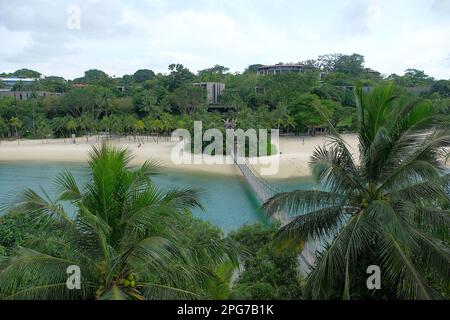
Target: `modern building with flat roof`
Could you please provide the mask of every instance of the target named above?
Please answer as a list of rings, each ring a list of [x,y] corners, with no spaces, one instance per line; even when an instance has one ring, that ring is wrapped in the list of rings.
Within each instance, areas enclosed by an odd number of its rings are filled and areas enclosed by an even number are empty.
[[[305,71],[305,65],[301,64],[278,64],[274,65],[268,65],[262,66],[257,69],[257,74],[260,75],[274,75],[284,73],[289,73],[293,72],[300,73]]]
[[[5,86],[9,87],[13,87],[15,84],[20,82],[26,85],[34,83],[37,80],[33,78],[21,78],[9,77],[7,78],[0,78],[0,82],[2,82]]]

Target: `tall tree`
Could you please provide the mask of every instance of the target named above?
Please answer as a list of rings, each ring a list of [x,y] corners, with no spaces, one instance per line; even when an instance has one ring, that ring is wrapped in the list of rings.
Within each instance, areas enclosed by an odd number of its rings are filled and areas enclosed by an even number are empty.
[[[406,69],[405,72],[404,77],[408,79],[411,83],[411,84],[416,86],[425,85],[431,85],[434,79],[426,74],[425,73],[424,71],[415,69]]]
[[[220,65],[216,65],[213,67],[209,68],[198,71],[198,76],[200,79],[200,81],[209,82],[217,82],[222,81],[224,80],[224,76],[228,73],[229,69],[229,68]]]
[[[195,111],[205,107],[206,103],[206,95],[205,91],[201,88],[191,85],[183,85],[174,91],[172,97],[173,103],[176,109],[180,113],[184,114],[192,115]]]
[[[15,71],[12,75],[12,76],[20,78],[40,78],[41,75],[42,74],[38,72],[33,70],[27,69],[24,69],[26,68]]]
[[[204,266],[217,265],[232,258],[227,241],[219,239],[203,238],[201,245],[190,242],[190,234],[184,232],[185,225],[179,225],[185,211],[200,206],[197,191],[190,189],[161,190],[152,183],[150,176],[158,171],[151,161],[135,169],[129,169],[132,156],[125,150],[120,150],[104,144],[99,148],[93,148],[89,162],[89,182],[82,189],[70,173],[62,173],[56,180],[60,193],[55,201],[28,189],[14,209],[34,218],[36,232],[40,237],[29,242],[27,248],[18,248],[15,254],[0,264],[0,298],[15,299],[125,299],[198,298],[200,293],[191,291],[202,286],[210,273]],[[80,290],[70,290],[67,286],[67,272],[69,266],[79,266],[81,273]],[[74,212],[67,212],[66,208],[73,208]]]
[[[323,55],[318,58],[317,65],[319,67],[323,70],[327,72],[335,72],[347,74],[357,75],[363,72],[364,68],[364,57],[359,54],[346,55],[340,54],[330,54],[326,55]]]
[[[305,130],[309,130],[310,134],[314,135],[317,128],[320,127],[325,127],[328,125],[326,121],[323,116],[323,113],[330,118],[333,113],[333,108],[335,105],[325,103],[321,100],[315,95],[311,94],[304,94],[302,95],[297,95],[295,99],[289,107],[289,113],[293,119],[295,124],[295,128],[300,132],[304,132]]]
[[[42,139],[42,143],[44,143],[44,139],[47,138],[53,134],[52,130],[47,120],[42,120],[38,123],[36,132],[38,136]]]
[[[11,127],[15,134],[15,136],[18,142],[18,144],[20,144],[20,140],[19,129],[22,128],[23,124],[23,122],[17,117],[12,117],[9,121],[9,126]]]
[[[168,81],[168,90],[173,91],[185,83],[193,80],[194,79],[194,75],[189,69],[185,67],[181,64],[170,64],[169,67],[170,73],[167,79]]]
[[[450,98],[450,80],[439,80],[434,83],[431,88],[431,92],[436,93],[438,93],[441,97],[446,98]]]
[[[142,69],[137,71],[136,71],[133,76],[135,81],[138,83],[141,83],[154,78],[155,77],[155,73],[151,70],[147,69]]]
[[[7,124],[1,116],[0,119],[0,137],[4,138],[6,134],[7,135],[9,131]]]
[[[450,146],[450,132],[448,127],[433,127],[433,119],[429,104],[395,99],[392,86],[374,88],[369,95],[363,94],[361,87],[357,91],[359,162],[355,159],[342,138],[334,131],[327,146],[316,149],[311,160],[312,173],[320,189],[307,191],[299,190],[278,194],[265,203],[265,208],[272,214],[284,209],[295,215],[293,220],[281,229],[280,235],[292,240],[302,240],[321,239],[325,244],[316,259],[316,264],[307,279],[307,292],[311,298],[332,298],[341,297],[346,299],[370,296],[365,281],[366,271],[369,265],[377,265],[382,269],[383,278],[381,294],[386,298],[409,298],[428,299],[440,296],[436,289],[448,290],[450,280],[448,234],[450,223],[448,206],[450,202],[448,191],[450,176],[443,161],[448,153],[444,148]]]
[[[89,87],[87,88],[79,88],[73,89],[62,97],[59,102],[60,102],[60,108],[59,112],[64,112],[65,114],[69,114],[74,117],[80,117],[83,113],[90,112],[95,114],[94,110],[96,109],[94,102],[95,92],[95,88]]]

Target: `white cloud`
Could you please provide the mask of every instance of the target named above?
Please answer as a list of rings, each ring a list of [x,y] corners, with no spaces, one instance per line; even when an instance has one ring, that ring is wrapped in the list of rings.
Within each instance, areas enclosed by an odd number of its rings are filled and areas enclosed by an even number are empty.
[[[401,73],[408,67],[421,69],[438,78],[450,78],[449,53],[450,23],[447,15],[450,11],[449,0],[436,0],[431,3],[400,0],[394,2],[386,0],[348,0],[344,2],[326,1],[314,3],[307,1],[262,1],[257,3],[243,0],[232,4],[224,1],[176,1],[148,0],[144,2],[132,2],[120,0],[44,0],[39,2],[28,0],[0,1],[0,36],[4,44],[0,48],[0,71],[28,67],[50,74],[60,75],[71,78],[80,76],[87,68],[99,68],[118,76],[143,68],[149,68],[159,72],[166,72],[169,63],[182,63],[193,70],[209,67],[215,64],[222,64],[234,71],[243,70],[248,64],[259,63],[294,62],[316,57],[320,54],[337,52],[348,53],[356,52],[365,55],[368,66],[386,73]],[[70,30],[66,27],[67,5],[78,4],[81,9],[81,30]]]
[[[0,55],[2,59],[13,60],[18,54],[25,53],[28,47],[32,44],[33,40],[30,32],[24,31],[12,32],[0,25],[0,37],[2,44],[0,47]]]
[[[444,15],[450,15],[450,1],[446,0],[434,0],[433,2],[432,9],[439,14]]]
[[[377,28],[380,27],[381,23],[381,18],[382,14],[380,5],[372,4],[367,9],[367,15],[368,13],[367,22],[367,26],[369,30],[372,30]]]

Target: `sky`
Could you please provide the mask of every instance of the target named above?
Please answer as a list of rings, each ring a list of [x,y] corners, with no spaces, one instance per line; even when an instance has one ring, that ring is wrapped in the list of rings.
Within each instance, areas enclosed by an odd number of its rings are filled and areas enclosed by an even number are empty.
[[[37,70],[47,76],[56,75],[71,79],[82,76],[85,70],[97,68],[117,77],[145,68],[164,73],[168,72],[168,64],[181,63],[194,72],[218,64],[228,67],[233,72],[242,72],[250,64],[272,64],[280,62],[297,62],[316,58],[321,54],[336,53],[351,54],[356,52],[365,56],[366,66],[388,75],[392,73],[403,74],[407,68],[419,69],[438,79],[450,79],[450,0],[225,0],[18,0],[0,0],[0,72],[10,72],[22,68]]]

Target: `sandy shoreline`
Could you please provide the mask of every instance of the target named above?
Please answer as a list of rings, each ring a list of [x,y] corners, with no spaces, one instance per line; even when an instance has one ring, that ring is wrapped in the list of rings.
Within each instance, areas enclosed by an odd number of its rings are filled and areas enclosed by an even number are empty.
[[[96,138],[92,138],[87,143],[85,138],[79,137],[74,145],[69,139],[49,139],[43,144],[41,140],[21,140],[20,145],[15,141],[0,141],[0,161],[44,161],[67,162],[85,162],[93,144],[99,144]],[[139,147],[139,142],[129,141],[125,139],[109,141],[115,145],[128,148],[135,156],[133,164],[139,164],[150,159],[160,162],[164,167],[182,170],[188,170],[227,175],[236,175],[241,174],[234,164],[216,164],[212,165],[200,164],[177,164],[172,161],[171,154],[176,142],[161,142],[157,143],[151,139]],[[275,174],[269,177],[283,179],[288,178],[310,176],[309,162],[314,149],[318,146],[323,146],[326,142],[326,136],[318,136],[314,137],[280,137],[279,171]],[[344,138],[356,153],[357,139],[356,134],[345,134]],[[268,167],[268,164],[255,164],[254,166],[258,171],[263,167]]]

